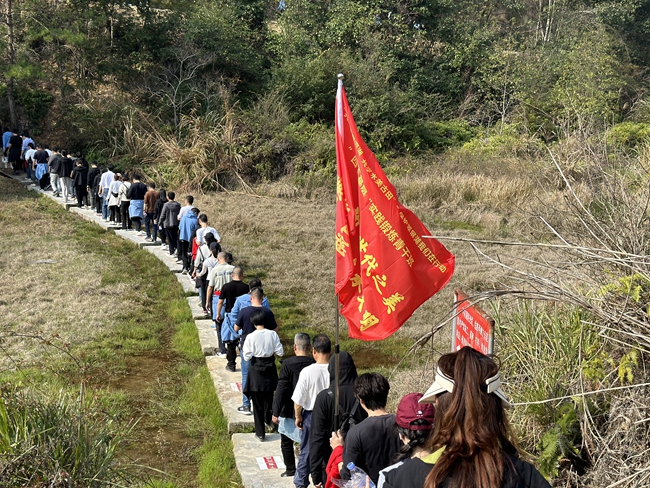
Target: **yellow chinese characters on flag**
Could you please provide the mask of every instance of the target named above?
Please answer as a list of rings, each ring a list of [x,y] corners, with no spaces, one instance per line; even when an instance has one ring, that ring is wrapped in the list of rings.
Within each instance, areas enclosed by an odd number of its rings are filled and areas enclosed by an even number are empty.
[[[366,340],[381,340],[393,334],[421,304],[444,287],[451,280],[456,258],[440,243],[433,239],[423,239],[422,235],[431,235],[423,223],[411,212],[398,202],[395,188],[388,180],[375,157],[359,135],[341,82],[339,82],[336,105],[337,198],[336,231],[336,288],[342,308],[340,313],[348,320],[350,337]]]

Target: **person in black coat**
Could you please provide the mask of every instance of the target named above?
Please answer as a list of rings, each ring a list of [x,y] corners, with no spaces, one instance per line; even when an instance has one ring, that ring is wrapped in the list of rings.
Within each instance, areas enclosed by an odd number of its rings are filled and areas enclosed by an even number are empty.
[[[88,168],[84,167],[81,160],[77,159],[76,161],[76,165],[72,171],[72,182],[75,189],[78,207],[82,208],[86,196],[88,181]]]
[[[342,425],[334,426],[335,402],[335,364],[336,358],[334,354],[330,359],[328,368],[330,373],[330,387],[318,394],[312,414],[310,440],[310,465],[312,481],[315,486],[325,482],[324,475],[326,466],[332,451],[330,444],[330,439],[332,432],[336,432]],[[340,352],[339,411],[340,416],[351,416],[355,423],[359,423],[367,417],[367,413],[360,406],[354,395],[354,383],[358,375],[354,361],[350,354],[346,352]]]
[[[294,415],[294,404],[291,398],[298,380],[301,370],[315,362],[311,354],[311,347],[310,336],[305,333],[299,333],[295,335],[293,348],[296,355],[283,360],[272,409],[272,418],[274,423],[284,425],[280,427],[281,437],[281,450],[286,469],[280,476],[285,477],[294,477],[296,468],[295,461],[294,440],[282,433],[285,425],[289,424],[289,428],[295,428]]]
[[[160,233],[161,242],[163,247],[166,247],[166,233],[160,220],[160,216],[164,205],[168,200],[166,194],[166,190],[162,188],[159,192],[159,196],[155,203],[154,208],[153,223],[154,221],[153,238],[155,243],[157,234]]]
[[[94,160],[91,164],[91,167],[88,172],[87,184],[87,188],[89,197],[89,204],[92,209],[96,208],[96,202],[98,195],[99,180],[97,180],[97,184],[95,184],[96,177],[101,175],[101,170],[97,166],[97,164]]]

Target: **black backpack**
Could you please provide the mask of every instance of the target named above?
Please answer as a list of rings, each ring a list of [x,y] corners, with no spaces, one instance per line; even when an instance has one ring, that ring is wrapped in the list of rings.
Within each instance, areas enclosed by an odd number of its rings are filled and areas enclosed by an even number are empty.
[[[352,427],[357,424],[355,417],[358,408],[360,404],[358,399],[356,399],[351,411],[347,412],[342,410],[339,404],[340,424],[340,429],[342,437],[345,438],[347,434]],[[334,393],[330,390],[328,390],[328,394],[334,401]]]

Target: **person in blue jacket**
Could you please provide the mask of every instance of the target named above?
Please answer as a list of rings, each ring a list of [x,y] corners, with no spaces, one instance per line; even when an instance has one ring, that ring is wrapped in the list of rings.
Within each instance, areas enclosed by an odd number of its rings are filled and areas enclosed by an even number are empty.
[[[180,220],[179,229],[179,244],[180,244],[178,252],[179,257],[182,261],[183,268],[182,273],[186,274],[190,271],[191,251],[191,241],[193,232],[199,227],[198,221],[199,209],[194,207]]]

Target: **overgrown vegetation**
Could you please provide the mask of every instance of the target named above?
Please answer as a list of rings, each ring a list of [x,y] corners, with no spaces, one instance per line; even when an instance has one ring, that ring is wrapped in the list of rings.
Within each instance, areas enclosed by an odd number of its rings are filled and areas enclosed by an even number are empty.
[[[83,390],[78,398],[70,398],[68,394],[62,392],[58,398],[49,399],[22,391],[10,391],[5,386],[0,404],[0,461],[1,487],[42,485],[92,487],[114,486],[129,478],[126,469],[117,462],[123,435],[128,433],[115,428],[110,417],[98,418],[92,414],[100,414],[98,409],[83,405],[86,400]]]
[[[90,4],[81,1],[13,0],[8,4],[2,31],[4,85],[0,84],[0,119],[28,129],[51,142],[117,162],[124,167],[143,166],[149,175],[170,186],[199,189],[242,188],[254,181],[333,173],[332,123],[336,73],[343,72],[355,118],[366,140],[384,162],[406,155],[422,157],[463,145],[471,159],[486,138],[488,148],[498,144],[540,146],[565,140],[571,131],[592,127],[596,136],[609,131],[611,144],[628,149],[644,139],[649,119],[645,74],[650,62],[647,45],[648,11],[644,3],[617,1],[463,1],[403,2],[339,0],[318,4],[308,0],[233,2],[186,2],[182,0],[153,0],[127,5],[111,0]]]

